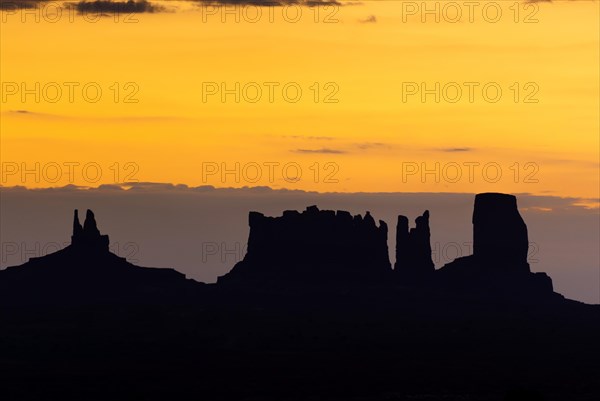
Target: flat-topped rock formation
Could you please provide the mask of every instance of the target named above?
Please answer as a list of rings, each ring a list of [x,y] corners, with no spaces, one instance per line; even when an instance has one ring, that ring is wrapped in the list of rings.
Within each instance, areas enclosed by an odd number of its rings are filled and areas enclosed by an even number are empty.
[[[399,274],[408,277],[421,277],[433,273],[435,269],[431,253],[429,219],[429,212],[428,210],[415,219],[416,227],[409,229],[409,221],[407,217],[400,215],[398,218],[396,234],[396,261],[394,271]]]
[[[32,258],[23,265],[9,267],[0,272],[0,297],[17,300],[21,303],[58,302],[98,301],[121,302],[125,303],[156,299],[156,301],[168,299],[177,299],[189,289],[194,280],[187,280],[184,275],[172,269],[139,267],[130,263],[125,259],[109,252],[109,235],[101,235],[96,223],[94,214],[91,210],[87,210],[85,222],[81,226],[77,209],[74,213],[72,240],[71,244],[63,249],[45,256]]]
[[[484,193],[476,195],[472,222],[473,226],[473,241],[474,259],[485,265],[487,269],[499,269],[505,271],[529,272],[530,270],[527,260],[529,243],[527,227],[518,210],[516,197],[512,195],[496,193]]]
[[[381,280],[391,273],[387,242],[388,229],[385,222],[379,220],[379,227],[368,211],[364,217],[360,215],[352,216],[348,211],[338,211],[320,210],[315,206],[311,206],[301,213],[297,211],[285,211],[281,217],[268,217],[254,211],[249,214],[250,232],[246,257],[226,275],[219,278],[218,283],[255,281],[324,282],[341,282],[363,280]]]
[[[464,289],[484,292],[494,290],[526,296],[537,296],[541,294],[553,294],[552,280],[544,273],[532,273],[527,261],[528,247],[528,238],[527,227],[518,210],[516,196],[498,193],[484,193],[476,195],[473,217],[473,242],[474,254],[470,256],[459,258],[441,268],[437,274],[439,282]]]

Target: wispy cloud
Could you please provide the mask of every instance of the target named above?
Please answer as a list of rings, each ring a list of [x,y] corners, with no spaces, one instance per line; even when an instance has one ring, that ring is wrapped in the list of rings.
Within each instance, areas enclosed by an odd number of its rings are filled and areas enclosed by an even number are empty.
[[[167,122],[174,121],[182,121],[186,118],[166,115],[142,115],[120,116],[86,116],[68,115],[45,113],[24,109],[18,109],[16,110],[8,110],[0,112],[0,117],[27,119],[43,119],[62,120],[74,122],[99,123],[114,123],[118,122],[127,123],[133,123],[137,124],[142,123]]]
[[[164,9],[160,6],[155,5],[145,0],[136,1],[132,0],[120,2],[116,2],[108,0],[98,0],[90,2],[86,1],[81,1],[74,6],[80,13],[135,13],[151,13],[161,11]]]
[[[7,110],[0,113],[0,115],[3,115],[7,117],[12,116],[16,118],[25,118],[29,119],[38,118],[58,118],[62,116],[48,113],[42,113],[26,109],[17,109],[15,110]]]
[[[297,189],[278,189],[267,186],[244,187],[240,188],[226,187],[215,187],[211,185],[192,186],[163,182],[129,182],[125,183],[107,184],[95,187],[89,186],[80,186],[71,184],[60,187],[40,188],[28,188],[24,186],[6,186],[0,185],[0,192],[5,193],[38,192],[56,193],[77,191],[90,192],[98,192],[102,191],[111,192],[169,193],[180,192],[196,193],[201,192],[225,192],[229,193],[238,192],[294,192],[300,194],[315,194],[316,192]],[[596,209],[595,214],[600,206],[600,199],[596,198],[570,197],[564,197],[549,195],[537,195],[529,193],[513,193],[519,198],[519,209],[525,211],[548,212],[571,211],[578,210],[584,212],[590,209]],[[419,198],[418,203],[423,203],[424,200],[436,198],[444,199],[442,203],[446,204],[462,197],[471,201],[472,193],[439,193],[417,192],[408,193],[398,192],[346,192],[344,196],[353,196],[374,195],[381,197],[401,196],[407,198]],[[332,192],[339,196],[340,193]],[[327,194],[327,191],[320,194]]]
[[[438,151],[452,153],[471,152],[475,150],[475,149],[468,147],[451,147],[449,148],[445,148],[435,149]]]
[[[320,141],[321,140],[331,140],[335,139],[334,137],[324,136],[309,136],[295,135],[291,135],[289,136],[282,136],[285,138],[299,139],[310,140]]]
[[[379,142],[365,142],[363,143],[357,143],[355,146],[359,148],[361,150],[367,150],[379,148],[391,148],[391,145],[385,143]]]
[[[377,17],[374,15],[370,15],[363,19],[360,19],[359,22],[361,23],[376,23],[377,21]]]
[[[346,151],[338,149],[326,148],[321,148],[317,149],[296,149],[291,151],[295,153],[314,154],[343,154],[347,153]]]
[[[292,150],[292,152],[310,154],[344,154],[364,152],[379,149],[391,149],[392,145],[381,142],[362,142],[360,143],[347,144],[344,146],[339,146],[335,148],[327,147],[313,149],[301,148]],[[332,140],[336,138],[324,137],[301,137],[302,139],[325,140]]]
[[[272,6],[295,5],[315,6],[320,5],[341,5],[341,3],[335,0],[194,0],[200,3],[210,5],[242,5],[265,6]]]
[[[151,3],[146,0],[133,0],[119,1],[105,0],[85,1],[86,0],[75,3],[65,3],[65,7],[71,7],[81,13],[115,14],[118,13],[147,13],[163,11],[163,7]],[[0,0],[0,9],[5,10],[31,9],[39,7],[43,7],[47,3],[53,3],[56,8],[56,2],[52,0]]]
[[[39,3],[43,3],[45,0],[0,0],[0,9],[8,11],[12,10],[25,9],[32,9],[37,7]]]

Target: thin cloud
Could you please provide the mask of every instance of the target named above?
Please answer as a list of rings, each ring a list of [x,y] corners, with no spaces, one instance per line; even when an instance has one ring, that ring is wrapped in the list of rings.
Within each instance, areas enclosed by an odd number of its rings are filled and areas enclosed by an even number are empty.
[[[306,6],[338,5],[337,6],[343,5],[341,3],[335,0],[194,0],[201,4],[211,5],[242,5],[263,6],[267,7],[272,6],[299,5]]]
[[[357,147],[362,150],[367,150],[379,148],[391,148],[391,145],[385,143],[379,142],[363,142],[365,143],[360,143],[356,144]]]
[[[75,5],[76,10],[81,13],[150,13],[162,11],[162,7],[155,5],[145,0],[136,1],[132,0],[125,2],[115,2],[108,0],[97,0],[92,2],[82,1]]]
[[[363,152],[376,149],[390,149],[391,145],[385,143],[379,142],[366,142],[360,143],[351,144],[349,148]],[[291,151],[297,153],[314,154],[342,154],[353,153],[354,151],[345,150],[341,149],[337,149],[325,147],[326,148],[312,149],[296,149]]]
[[[377,23],[377,17],[374,15],[370,15],[364,19],[360,19],[359,22],[362,23]]]
[[[299,194],[317,194],[317,192],[298,189],[275,188],[267,186],[246,186],[241,188],[227,187],[215,187],[211,185],[191,186],[165,182],[132,182],[128,183],[105,184],[95,187],[70,184],[60,187],[38,188],[30,188],[23,186],[6,186],[0,185],[0,192],[7,194],[28,192],[35,193],[70,193],[77,191],[90,193],[104,191],[108,192],[151,193],[174,193],[221,192],[232,193],[255,192],[291,192]],[[550,208],[553,212],[578,210],[584,212],[600,207],[600,198],[564,197],[550,195],[538,195],[530,193],[513,193],[518,197],[520,210],[527,211],[546,211]],[[441,197],[445,199],[443,203],[452,202],[461,197],[466,197],[470,200],[473,194],[465,192],[461,193],[400,192],[319,192],[320,195],[332,194],[339,196],[373,195],[384,199],[388,197],[399,196],[407,198],[423,197]]]
[[[446,148],[436,149],[443,152],[453,153],[470,152],[474,151],[474,149],[469,147],[455,147],[451,148]]]
[[[43,3],[45,0],[11,0],[7,1],[3,0],[0,0],[0,10],[4,10],[8,11],[11,10],[26,9],[30,9],[37,8],[39,3]]]
[[[3,116],[15,118],[32,119],[51,119],[58,120],[60,119],[75,122],[106,123],[114,123],[116,122],[137,124],[142,123],[180,121],[188,120],[186,118],[182,117],[163,115],[149,115],[127,116],[80,116],[56,114],[44,113],[23,109],[18,109],[16,110],[8,110],[0,112],[0,117]]]
[[[37,112],[25,109],[17,109],[15,110],[9,110],[1,112],[0,115],[13,116],[16,118],[57,118],[62,116],[53,114]]]
[[[191,189],[187,185],[183,184],[164,183],[150,182],[126,182],[119,185],[124,189],[135,191],[143,190],[146,191],[172,191],[176,190],[178,191]]]
[[[164,7],[151,3],[146,0],[131,0],[125,1],[98,0],[94,1],[80,1],[72,6],[79,12],[84,13],[115,14],[116,13],[150,13],[164,11]],[[267,7],[292,5],[309,6],[309,7],[331,5],[340,6],[343,4],[335,0],[191,0],[189,1],[213,6],[228,5],[233,5]],[[45,3],[50,2],[54,0],[0,0],[0,10],[32,9],[36,8]],[[354,3],[344,3],[343,5],[350,5]]]
[[[312,154],[344,154],[348,152],[341,150],[337,149],[325,148],[321,148],[319,149],[299,149],[293,150],[291,151],[297,153]]]

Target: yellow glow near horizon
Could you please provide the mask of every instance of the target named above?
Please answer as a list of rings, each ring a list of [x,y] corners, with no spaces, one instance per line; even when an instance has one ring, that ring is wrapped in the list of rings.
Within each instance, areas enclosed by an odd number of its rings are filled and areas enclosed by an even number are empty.
[[[502,2],[503,17],[495,24],[485,19],[478,7],[470,23],[466,14],[457,24],[448,21],[454,14],[442,14],[438,24],[430,14],[424,24],[419,13],[406,17],[408,2],[392,1],[318,9],[292,7],[285,19],[282,8],[269,9],[253,24],[256,8],[243,10],[238,23],[235,15],[204,9],[188,3],[162,2],[171,12],[136,15],[137,23],[107,16],[93,23],[80,16],[64,16],[53,23],[43,17],[36,23],[34,14],[2,14],[0,68],[3,87],[1,139],[2,185],[53,186],[68,184],[99,185],[131,178],[144,181],[239,187],[261,185],[328,192],[480,192],[484,191],[517,192],[598,199],[599,195],[599,2],[519,3],[516,23],[514,2]],[[458,83],[464,93],[456,104],[446,100],[454,96],[452,84],[439,103],[429,94],[423,103],[419,94],[403,97],[410,82],[432,87]],[[37,103],[33,95],[10,94],[12,82],[34,88],[37,81],[41,88],[54,82],[63,88],[62,96],[53,104],[51,86]],[[72,178],[65,172],[55,181],[54,165],[68,162],[101,166],[103,174],[95,181],[95,171],[89,170],[87,178],[77,168]],[[233,96],[207,95],[202,91],[212,82],[233,88],[237,82],[248,90],[238,104]],[[502,96],[496,104],[484,99],[481,88],[489,82],[502,89]],[[99,102],[86,101],[80,89],[88,82],[103,90]],[[287,82],[303,90],[299,102],[286,101],[281,89]],[[206,174],[207,166],[234,169],[239,162],[239,175]],[[21,167],[32,169],[40,162],[40,177],[20,174]],[[72,103],[64,82],[77,82]],[[477,83],[472,103],[465,82]],[[262,89],[262,99],[252,104],[256,84]],[[276,82],[272,103],[265,82]],[[438,171],[438,180],[433,173],[422,176],[422,168]],[[289,22],[300,9],[303,14],[297,23]],[[293,183],[298,165],[303,172],[299,180]],[[256,180],[256,165],[261,166],[261,178]],[[524,23],[531,13],[538,22]],[[503,169],[496,182],[497,167]],[[456,181],[457,165],[462,176]]]

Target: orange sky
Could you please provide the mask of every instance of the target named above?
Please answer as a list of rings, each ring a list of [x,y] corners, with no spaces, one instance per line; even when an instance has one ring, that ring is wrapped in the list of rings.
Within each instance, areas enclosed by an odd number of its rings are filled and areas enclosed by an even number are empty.
[[[470,23],[466,6],[460,22],[450,23],[455,13],[440,2],[440,22],[409,7],[422,2],[386,1],[339,7],[312,9],[295,7],[264,9],[257,23],[251,23],[257,9],[240,8],[227,15],[220,9],[202,9],[189,3],[165,2],[166,12],[101,18],[97,23],[65,12],[57,19],[48,8],[32,14],[2,12],[1,37],[2,122],[1,131],[2,185],[44,187],[68,184],[95,185],[133,180],[223,186],[265,185],[318,191],[517,192],[598,199],[599,195],[599,3],[595,1],[559,1],[514,7],[514,2],[481,2]],[[407,94],[407,90],[419,90],[422,82],[430,89],[440,84],[440,103],[432,93],[422,101],[421,93]],[[239,83],[239,104],[232,93],[221,100],[221,83],[231,90]],[[496,24],[490,21],[496,4],[501,4],[502,16]],[[103,90],[98,102],[92,103],[96,88]],[[22,98],[23,85],[37,93],[26,95]],[[297,102],[292,102],[297,87],[303,91]],[[503,91],[497,102],[492,102],[497,87]],[[473,100],[465,82],[473,83]],[[290,22],[299,10],[302,14],[296,23]],[[257,86],[263,94],[254,104]],[[222,176],[223,167],[236,172]],[[88,101],[81,90],[88,84]],[[75,87],[71,102],[68,85]],[[488,87],[487,101],[481,88]],[[35,173],[22,174],[24,167]],[[287,101],[282,89],[287,84]],[[422,176],[423,168],[433,172]]]

